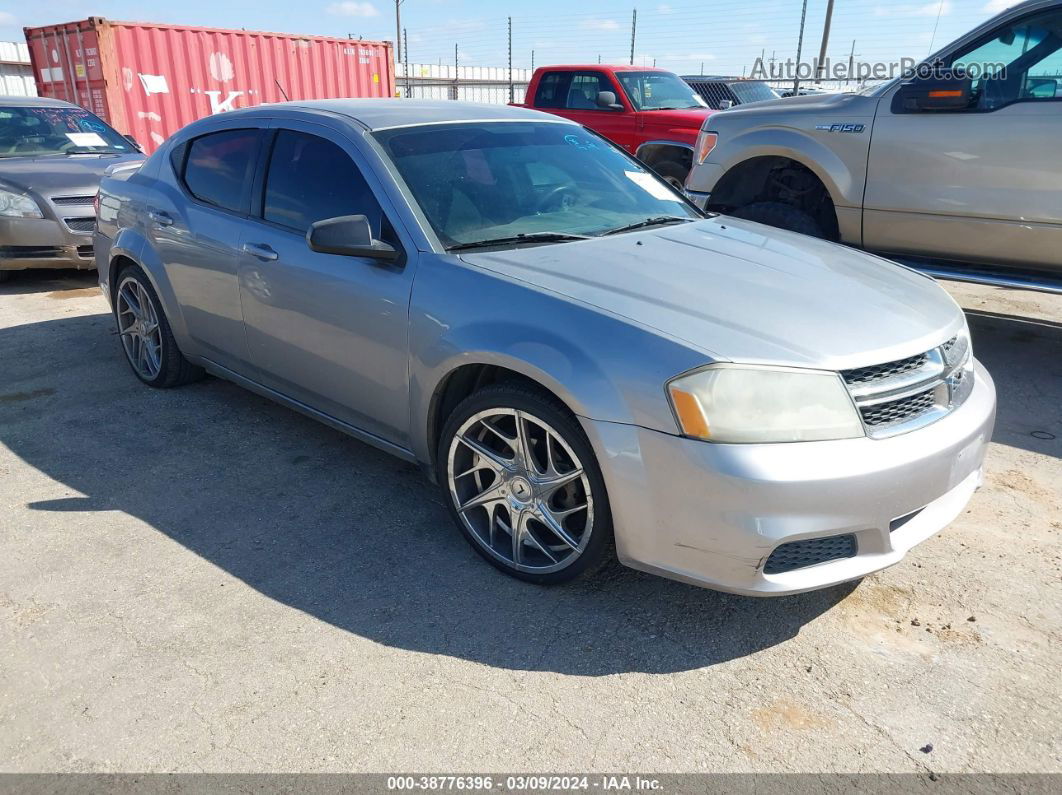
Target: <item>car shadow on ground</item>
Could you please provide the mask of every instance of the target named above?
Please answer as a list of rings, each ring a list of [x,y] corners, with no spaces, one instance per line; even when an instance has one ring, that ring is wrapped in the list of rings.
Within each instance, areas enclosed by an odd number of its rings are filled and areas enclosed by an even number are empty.
[[[782,599],[761,600],[722,594],[615,567],[585,583],[549,589],[523,584],[496,572],[471,551],[453,527],[438,493],[416,468],[230,384],[212,378],[179,390],[155,391],[138,384],[122,358],[109,315],[98,314],[0,329],[4,366],[0,379],[0,442],[27,463],[80,495],[31,503],[39,511],[119,511],[132,515],[270,598],[350,632],[393,647],[458,657],[503,668],[585,675],[692,670],[742,657],[785,641],[852,591],[854,584]],[[1043,330],[1015,342],[1006,320],[976,320],[974,335],[1001,387],[1001,427],[1017,440],[1037,418],[1024,416],[1020,395],[1049,388],[1062,406],[1062,331]],[[1048,449],[1059,442],[1029,438]]]
[[[74,294],[67,296],[82,295],[82,290],[97,289],[97,272],[93,270],[62,269],[58,270],[44,269],[32,269],[12,272],[8,280],[0,283],[0,295],[43,293],[62,291]]]

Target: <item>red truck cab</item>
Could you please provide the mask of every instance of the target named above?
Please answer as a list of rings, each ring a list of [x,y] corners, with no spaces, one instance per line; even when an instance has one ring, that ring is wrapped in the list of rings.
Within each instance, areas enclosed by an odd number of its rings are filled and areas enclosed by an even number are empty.
[[[637,157],[674,185],[681,188],[692,165],[694,146],[703,121],[714,112],[690,86],[674,73],[661,69],[634,66],[593,64],[545,66],[535,69],[522,107],[538,109],[573,120],[600,134]]]

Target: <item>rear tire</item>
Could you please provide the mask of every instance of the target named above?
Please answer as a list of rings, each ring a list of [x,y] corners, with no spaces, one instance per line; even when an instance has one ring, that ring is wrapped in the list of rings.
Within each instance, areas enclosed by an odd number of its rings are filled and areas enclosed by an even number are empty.
[[[472,548],[496,568],[518,579],[539,584],[558,584],[590,575],[614,558],[613,525],[604,481],[591,446],[578,423],[561,403],[547,393],[523,384],[510,382],[488,386],[461,401],[446,421],[440,438],[437,460],[443,495],[451,515]]]
[[[115,293],[114,314],[125,355],[134,373],[143,383],[155,388],[172,388],[196,381],[204,376],[203,369],[192,364],[180,352],[158,297],[150,281],[137,265],[128,265],[118,273]]]
[[[757,202],[733,210],[727,214],[732,216],[823,239],[825,235],[819,224],[810,214],[791,205],[780,202]]]

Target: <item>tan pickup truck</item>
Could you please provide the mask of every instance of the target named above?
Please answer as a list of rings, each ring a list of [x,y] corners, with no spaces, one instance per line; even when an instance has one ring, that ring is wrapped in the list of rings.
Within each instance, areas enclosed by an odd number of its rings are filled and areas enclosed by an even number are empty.
[[[741,106],[709,116],[702,128],[685,189],[699,206],[900,257],[1045,275],[1050,279],[1062,278],[1062,0],[1030,0],[1003,12],[931,57],[926,64],[939,64],[930,74],[897,80],[854,94],[812,95]]]

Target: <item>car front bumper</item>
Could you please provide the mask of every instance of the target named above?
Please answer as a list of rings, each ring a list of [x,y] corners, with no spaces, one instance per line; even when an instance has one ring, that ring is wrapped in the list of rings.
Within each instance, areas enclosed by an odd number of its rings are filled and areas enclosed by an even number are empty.
[[[49,269],[65,268],[91,269],[95,267],[91,232],[72,232],[61,221],[47,218],[5,218],[0,218],[0,270]]]
[[[776,595],[798,593],[856,579],[900,561],[908,550],[948,525],[961,511],[981,481],[983,459],[995,422],[995,389],[987,370],[975,364],[975,386],[965,403],[940,420],[915,431],[885,439],[866,438],[785,444],[713,444],[632,426],[584,419],[582,423],[599,458],[611,502],[619,559],[628,566],[698,585],[748,595]],[[854,555],[774,574],[764,572],[769,556],[782,544],[835,536],[854,536]]]

